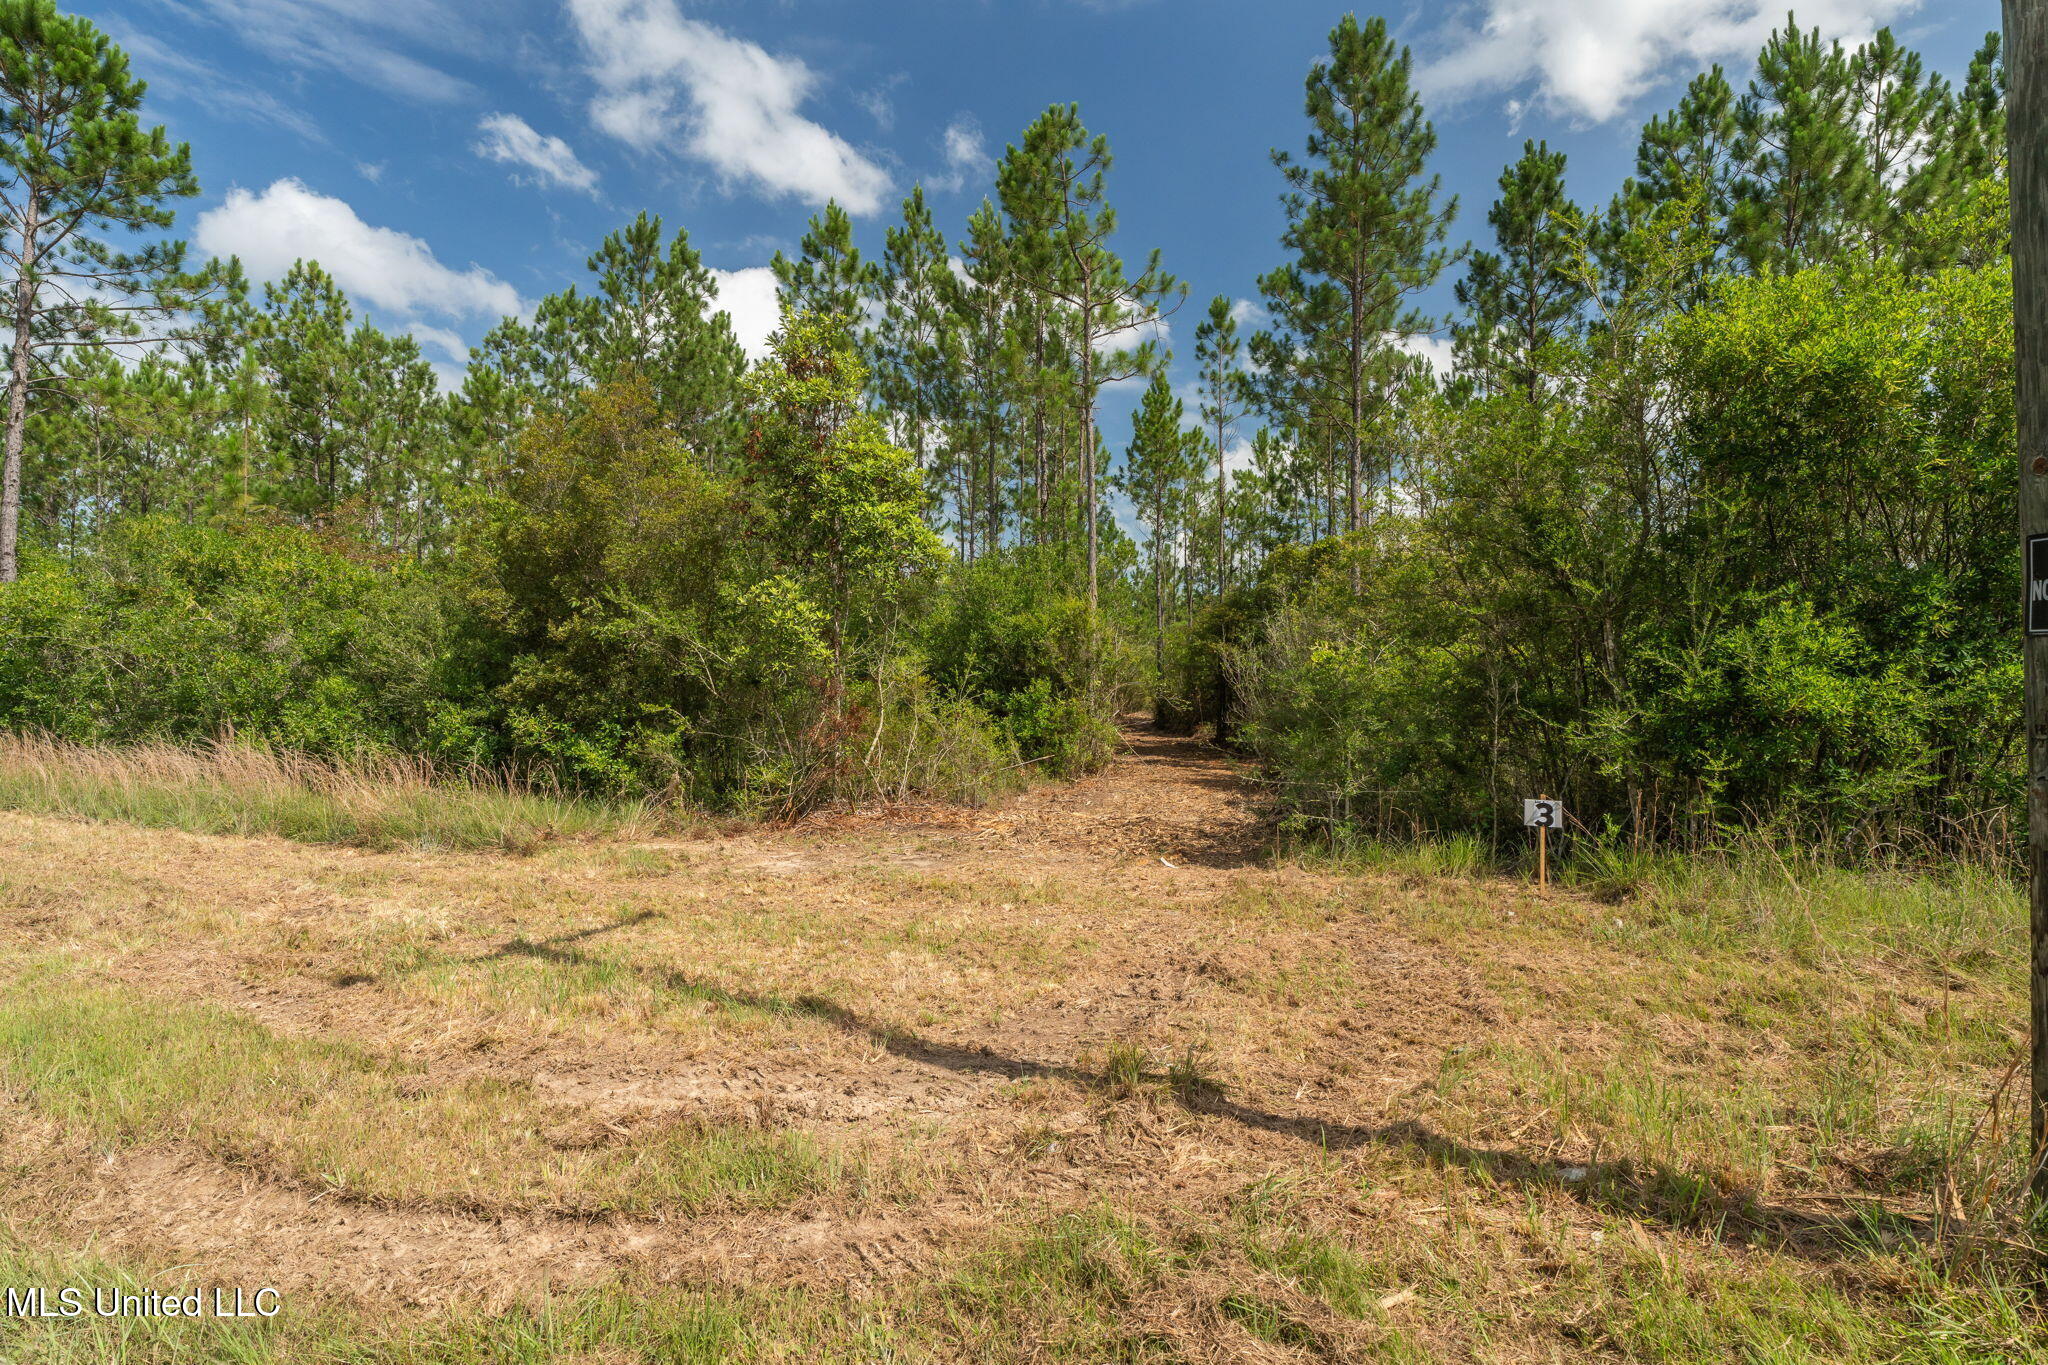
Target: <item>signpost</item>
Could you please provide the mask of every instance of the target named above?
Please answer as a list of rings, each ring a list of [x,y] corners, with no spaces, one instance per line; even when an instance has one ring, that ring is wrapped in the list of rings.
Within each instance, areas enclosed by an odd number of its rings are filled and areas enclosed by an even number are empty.
[[[1539,886],[1547,886],[1547,836],[1549,829],[1561,827],[1566,816],[1562,802],[1548,797],[1524,798],[1524,825],[1536,829],[1538,845],[1538,874]]]
[[[2031,636],[2048,635],[2048,534],[2029,534],[2025,541],[2026,603],[2026,635]]]
[[[2041,541],[2048,536],[2048,102],[2048,5],[2038,0],[2003,0],[2015,323],[2019,520],[2025,547],[2025,746],[2028,772],[2027,847],[2030,887],[2030,978],[2032,1191],[2037,1205],[2048,1202],[2048,1101],[2048,628],[2043,618]]]

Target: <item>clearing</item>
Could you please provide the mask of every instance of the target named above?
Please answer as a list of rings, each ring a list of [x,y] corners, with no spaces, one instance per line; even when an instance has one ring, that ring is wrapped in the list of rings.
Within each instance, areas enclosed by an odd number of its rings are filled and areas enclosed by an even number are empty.
[[[0,1285],[275,1286],[286,1310],[272,1322],[0,1319],[0,1358],[17,1361],[922,1360],[2024,1360],[2044,1344],[2030,1301],[1988,1254],[1935,1237],[1978,1194],[1953,1159],[2023,1037],[2017,900],[2005,889],[1830,875],[1550,890],[1462,871],[1428,850],[1347,867],[1274,855],[1250,785],[1217,750],[1134,727],[1106,772],[985,810],[916,806],[649,843],[555,842],[530,855],[367,851],[0,812]]]

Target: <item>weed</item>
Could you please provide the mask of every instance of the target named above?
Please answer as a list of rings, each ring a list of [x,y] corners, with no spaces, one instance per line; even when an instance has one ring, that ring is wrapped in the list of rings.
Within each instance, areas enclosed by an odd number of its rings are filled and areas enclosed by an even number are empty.
[[[0,735],[0,807],[224,835],[275,835],[303,842],[385,848],[494,850],[528,856],[553,840],[647,836],[669,824],[673,817],[646,803],[604,803],[524,785],[483,772],[444,773],[422,758],[393,755],[366,756],[350,761],[282,752],[232,742],[187,747],[159,744],[90,748],[32,736]]]
[[[1153,1058],[1149,1050],[1140,1045],[1128,1043],[1118,1043],[1110,1046],[1107,1050],[1103,1074],[1104,1084],[1123,1097],[1135,1094],[1143,1085],[1153,1066]]]

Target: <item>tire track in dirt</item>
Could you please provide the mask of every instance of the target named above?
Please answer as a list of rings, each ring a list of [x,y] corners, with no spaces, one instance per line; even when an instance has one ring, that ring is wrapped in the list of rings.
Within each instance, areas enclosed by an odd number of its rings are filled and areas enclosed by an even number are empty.
[[[958,1041],[890,1026],[840,1006],[794,1055],[727,1057],[700,1040],[664,1048],[639,1039],[487,1039],[442,1009],[309,964],[256,985],[227,942],[161,942],[120,964],[117,974],[139,988],[240,1009],[281,1034],[368,1041],[422,1067],[426,1085],[483,1076],[526,1082],[540,1098],[599,1123],[680,1117],[858,1135],[920,1129],[923,1142],[957,1163],[914,1208],[839,1210],[820,1200],[772,1212],[629,1221],[523,1214],[497,1217],[352,1204],[172,1145],[88,1156],[56,1134],[26,1163],[47,1171],[49,1190],[36,1202],[77,1236],[203,1266],[213,1273],[268,1267],[313,1291],[431,1305],[466,1297],[490,1303],[528,1295],[537,1281],[570,1288],[633,1275],[663,1279],[858,1278],[912,1273],[1009,1210],[1069,1206],[1117,1189],[1158,1191],[1161,1169],[1198,1184],[1230,1185],[1256,1169],[1284,1167],[1319,1130],[1242,1102],[1204,1114],[1115,1106],[1077,1057],[1116,1038],[1141,1036],[1174,1016],[1223,1010],[1281,963],[1271,946],[1192,943],[1189,909],[1247,883],[1318,890],[1323,880],[1266,866],[1268,831],[1237,768],[1213,747],[1132,727],[1106,771],[1074,783],[1042,785],[998,810],[922,807],[828,813],[785,827],[690,844],[689,875],[771,877],[788,889],[870,868],[941,869],[954,880],[1052,874],[1106,889],[1132,908],[1074,988],[1019,1006]],[[1427,1055],[1490,1025],[1496,1013],[1471,976],[1381,933],[1360,960],[1386,1010],[1335,1021],[1332,1046],[1373,1045],[1375,1078],[1270,1074],[1266,1084],[1330,1111],[1368,1116],[1373,1095],[1414,1080],[1401,1049]],[[275,908],[280,918],[354,914],[352,902],[312,883],[288,888],[289,868],[320,856],[270,841],[216,841],[263,848],[277,873],[220,894],[303,896],[307,906]],[[1018,918],[1077,916],[1068,906],[1024,907]],[[1019,1103],[1014,1082],[1034,1077],[1050,1086]],[[367,855],[343,860],[388,870],[397,859]],[[1036,1148],[1018,1158],[1011,1140],[1028,1129]],[[465,857],[486,876],[503,865]],[[423,871],[450,859],[419,854]]]
[[[891,1278],[919,1270],[979,1223],[974,1210],[958,1200],[932,1201],[913,1211],[879,1205],[842,1210],[816,1199],[784,1210],[665,1218],[566,1217],[538,1211],[490,1217],[450,1210],[391,1207],[229,1166],[178,1142],[112,1150],[78,1142],[16,1101],[0,1099],[0,1158],[15,1189],[9,1201],[15,1218],[54,1223],[99,1254],[177,1265],[212,1282],[277,1288],[287,1296],[331,1297],[374,1308],[441,1308],[459,1304],[492,1312],[558,1290],[592,1288],[627,1277],[662,1284],[772,1284],[815,1279]]]

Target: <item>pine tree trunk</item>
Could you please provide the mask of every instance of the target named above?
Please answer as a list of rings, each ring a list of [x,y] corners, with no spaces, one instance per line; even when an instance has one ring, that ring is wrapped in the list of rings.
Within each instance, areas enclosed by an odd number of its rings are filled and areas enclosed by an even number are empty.
[[[1164,501],[1162,492],[1155,500],[1153,524],[1153,539],[1155,590],[1155,667],[1158,677],[1158,687],[1162,695],[1164,690],[1164,633],[1166,618],[1166,604],[1164,570]],[[1161,718],[1155,713],[1155,723]]]
[[[1080,447],[1078,453],[1083,472],[1082,491],[1085,502],[1086,551],[1088,585],[1087,602],[1091,621],[1098,609],[1098,544],[1093,396],[1093,335],[1092,331],[1093,309],[1084,303],[1081,319]]]
[[[1362,452],[1361,443],[1363,405],[1362,385],[1364,364],[1363,303],[1360,291],[1355,288],[1351,291],[1351,317],[1349,355],[1348,429],[1346,446],[1347,464],[1347,498],[1346,531],[1355,533],[1361,526],[1360,505]]]
[[[0,583],[11,583],[18,579],[22,465],[34,319],[35,289],[31,272],[40,226],[38,197],[31,191],[26,207],[13,301],[15,328],[10,360],[4,445],[4,463],[0,463]]]
[[[1032,395],[1033,433],[1036,515],[1033,540],[1037,544],[1045,544],[1048,512],[1047,453],[1042,382],[1045,353],[1045,337],[1043,324],[1040,320],[1033,328],[1033,388],[1041,390]]]
[[[1227,586],[1227,476],[1224,446],[1225,423],[1222,416],[1223,400],[1219,392],[1216,446],[1217,452],[1218,486],[1217,521],[1217,592],[1220,599]]]

